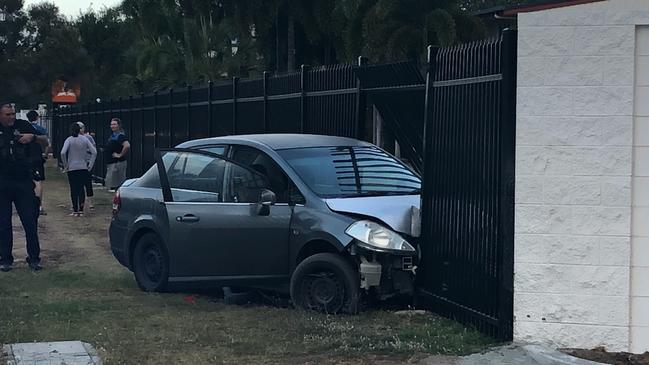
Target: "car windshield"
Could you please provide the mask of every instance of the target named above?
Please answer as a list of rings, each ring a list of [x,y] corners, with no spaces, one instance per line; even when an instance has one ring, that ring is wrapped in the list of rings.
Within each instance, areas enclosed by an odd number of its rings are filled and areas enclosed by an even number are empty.
[[[377,147],[326,147],[306,148],[279,150],[278,152],[291,166],[305,183],[319,196],[327,198],[420,194],[421,179],[399,161]]]

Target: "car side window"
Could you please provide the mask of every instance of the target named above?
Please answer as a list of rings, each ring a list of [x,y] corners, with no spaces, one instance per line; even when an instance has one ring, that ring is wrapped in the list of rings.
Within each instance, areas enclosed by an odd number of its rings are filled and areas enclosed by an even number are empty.
[[[232,160],[259,173],[267,178],[271,190],[275,193],[278,203],[289,203],[289,180],[285,173],[277,164],[276,162],[265,153],[257,149],[246,146],[233,146]]]
[[[199,147],[199,149],[205,151],[224,156],[226,151],[227,146],[219,145],[221,146],[205,146]]]
[[[222,197],[225,172],[227,162],[220,158],[197,153],[172,151],[165,153],[162,159],[172,193],[174,201],[183,202],[219,202],[223,201]]]
[[[232,163],[227,163],[228,175],[229,177],[226,182],[224,201],[226,202],[241,203],[258,203],[263,189],[269,189],[269,185],[265,177],[257,173],[248,170],[242,167]]]
[[[138,179],[138,181],[141,187],[154,188],[160,188],[161,186],[158,168],[156,164],[155,164],[144,173],[143,176]],[[163,164],[169,166],[179,156],[170,154],[165,154],[163,157]]]

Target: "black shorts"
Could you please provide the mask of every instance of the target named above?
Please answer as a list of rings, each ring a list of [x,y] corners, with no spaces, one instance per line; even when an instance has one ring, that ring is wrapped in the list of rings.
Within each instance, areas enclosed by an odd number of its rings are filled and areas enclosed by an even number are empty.
[[[36,181],[44,181],[45,179],[45,172],[44,165],[40,165],[40,166],[34,168],[33,173],[33,180]]]

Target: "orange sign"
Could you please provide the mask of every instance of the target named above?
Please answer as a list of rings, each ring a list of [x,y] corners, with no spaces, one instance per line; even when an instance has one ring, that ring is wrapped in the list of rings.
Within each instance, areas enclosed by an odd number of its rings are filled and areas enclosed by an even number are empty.
[[[57,103],[64,103],[68,104],[72,103],[76,103],[80,95],[80,84],[62,80],[57,80],[53,83],[51,92],[52,98],[52,102]]]

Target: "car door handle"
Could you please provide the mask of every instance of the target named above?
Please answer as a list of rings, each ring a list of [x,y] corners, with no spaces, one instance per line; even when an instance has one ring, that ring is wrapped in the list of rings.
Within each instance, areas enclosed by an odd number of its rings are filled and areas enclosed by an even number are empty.
[[[200,219],[199,217],[191,214],[187,214],[185,215],[176,217],[176,221],[181,222],[190,223],[194,222],[198,222]]]

